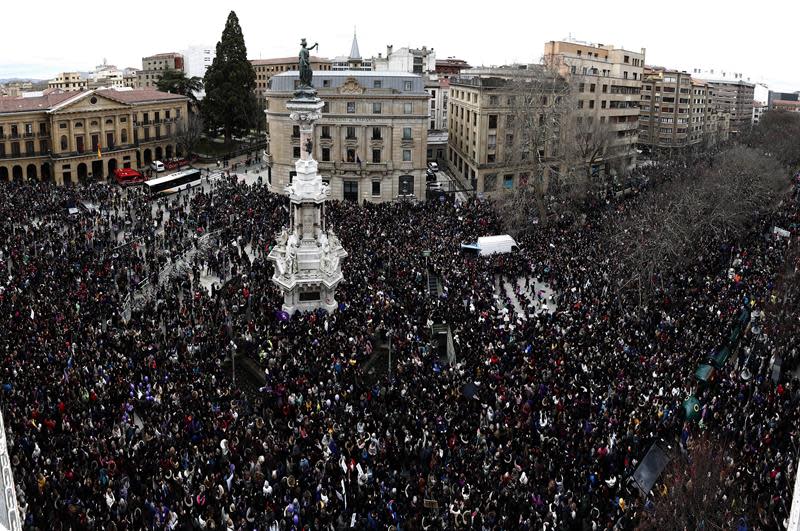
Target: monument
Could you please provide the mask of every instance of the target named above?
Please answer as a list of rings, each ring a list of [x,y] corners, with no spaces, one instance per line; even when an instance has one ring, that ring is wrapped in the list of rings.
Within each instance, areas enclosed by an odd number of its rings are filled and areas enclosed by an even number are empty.
[[[292,98],[287,104],[291,119],[298,124],[300,132],[301,158],[295,162],[296,175],[286,189],[290,202],[288,223],[276,237],[276,244],[267,257],[274,265],[273,281],[281,290],[284,297],[283,310],[291,315],[296,311],[311,311],[321,308],[333,312],[338,306],[335,296],[336,286],[342,281],[341,262],[347,255],[335,233],[325,223],[325,202],[330,190],[318,173],[318,165],[313,156],[314,123],[320,118],[323,104],[312,85],[312,75],[309,54],[318,44],[308,48],[303,38],[299,55],[300,83]]]

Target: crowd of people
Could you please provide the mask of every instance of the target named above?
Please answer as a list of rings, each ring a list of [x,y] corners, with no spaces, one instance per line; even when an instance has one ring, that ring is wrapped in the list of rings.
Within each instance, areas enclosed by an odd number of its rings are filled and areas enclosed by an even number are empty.
[[[0,397],[23,521],[28,529],[570,529],[632,529],[648,522],[659,499],[673,488],[664,479],[644,498],[630,477],[654,441],[690,456],[694,440],[714,440],[729,476],[719,487],[729,501],[725,522],[744,522],[748,529],[777,529],[786,520],[796,466],[800,391],[796,347],[770,327],[769,305],[800,220],[797,190],[744,241],[734,242],[725,250],[699,248],[693,267],[663,279],[661,293],[644,307],[619,290],[617,260],[609,252],[607,224],[625,215],[635,197],[608,201],[580,223],[555,221],[522,234],[518,253],[476,258],[459,253],[460,243],[499,231],[497,214],[489,201],[368,204],[332,203],[327,217],[348,252],[337,296],[339,311],[280,316],[281,300],[266,256],[286,218],[286,199],[263,186],[222,177],[179,195],[151,201],[138,190],[96,185],[68,189],[33,183],[0,185],[0,319],[3,332]],[[760,330],[746,329],[740,350],[706,395],[699,424],[683,418],[681,403],[695,390],[694,367],[729,331],[729,323],[744,305],[762,313]],[[497,277],[545,282],[555,293],[556,311],[520,314],[511,300],[495,291]],[[180,276],[161,283],[158,272],[193,251],[204,234],[213,234],[216,246],[192,256]],[[433,323],[446,323],[452,331],[456,362],[448,363],[431,344]],[[250,357],[259,368],[257,384],[232,380],[231,358]],[[384,336],[391,342],[390,371],[367,374]],[[152,283],[152,301],[125,314],[123,307],[146,283]],[[780,383],[772,382],[770,359],[777,350],[784,357]],[[84,202],[98,207],[71,217],[64,205]],[[430,295],[428,272],[440,279],[441,295]],[[789,239],[771,235],[773,225],[792,230]],[[739,377],[745,360],[754,373],[750,380]],[[201,278],[218,277],[210,291]],[[519,291],[523,308],[536,306]]]

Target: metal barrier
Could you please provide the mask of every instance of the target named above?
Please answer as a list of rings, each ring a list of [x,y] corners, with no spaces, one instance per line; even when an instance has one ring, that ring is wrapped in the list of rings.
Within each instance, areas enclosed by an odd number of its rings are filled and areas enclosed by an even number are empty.
[[[0,529],[7,529],[10,531],[21,531],[22,527],[17,502],[15,485],[10,463],[5,430],[2,413],[0,413],[0,486],[4,492],[0,500]]]

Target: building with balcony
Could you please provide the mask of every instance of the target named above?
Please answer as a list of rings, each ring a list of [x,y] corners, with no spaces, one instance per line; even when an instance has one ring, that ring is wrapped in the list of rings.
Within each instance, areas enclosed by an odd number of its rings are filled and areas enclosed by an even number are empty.
[[[465,60],[450,57],[445,59],[436,60],[434,72],[439,79],[448,79],[452,76],[458,76],[462,71],[472,68]]]
[[[59,184],[66,184],[88,180],[100,180],[110,177],[115,169],[121,167],[140,168],[155,160],[181,155],[182,150],[175,137],[180,120],[187,115],[187,97],[150,90],[107,89],[73,92],[49,90],[31,97],[0,98],[0,180],[52,180]]]
[[[80,72],[62,72],[53,79],[48,82],[48,88],[52,89],[56,89],[64,91],[79,91],[84,90],[87,88],[89,80],[83,76]]]
[[[449,79],[440,79],[434,75],[425,80],[425,89],[429,94],[431,99],[429,106],[430,113],[429,120],[429,130],[434,131],[446,131],[447,127],[447,112],[449,96]]]
[[[266,103],[265,92],[269,87],[269,81],[275,75],[284,72],[299,70],[299,56],[265,59],[253,59],[249,60],[254,69],[256,76],[256,85],[255,92],[259,107],[262,111],[266,109]],[[310,66],[313,71],[331,71],[331,60],[325,58],[314,56],[310,56]]]
[[[405,72],[339,71],[314,71],[313,84],[324,104],[321,118],[315,123],[313,157],[319,162],[319,171],[331,187],[331,198],[359,202],[363,201],[382,202],[405,198],[423,199],[425,195],[425,178],[429,108],[429,94],[425,92],[423,77]],[[301,156],[300,131],[290,118],[286,105],[299,84],[298,71],[288,71],[273,76],[267,92],[267,145],[266,156],[269,169],[268,178],[273,190],[282,192],[294,177],[294,162]]]
[[[142,69],[138,74],[138,88],[150,88],[155,89],[159,80],[163,75],[164,71],[169,70],[185,71],[185,64],[183,54],[171,52],[158,54],[142,58]]]
[[[512,67],[492,68],[477,68],[464,71],[460,77],[449,77],[448,139],[447,164],[453,176],[458,179],[465,188],[488,194],[517,187],[531,178],[531,168],[547,166],[557,172],[562,170],[562,163],[553,156],[557,148],[556,142],[529,147],[531,159],[535,156],[539,163],[533,164],[519,159],[513,151],[519,149],[519,138],[523,138],[519,126],[524,120],[515,119],[520,111],[515,104],[519,82],[533,81],[552,88],[551,94],[562,94],[567,91],[566,80],[541,65],[516,66]],[[543,105],[553,107],[562,96],[544,97]]]
[[[730,134],[734,135],[746,130],[751,126],[753,118],[753,102],[755,98],[756,84],[752,82],[741,73],[715,69],[694,68],[692,72],[694,78],[703,80],[708,82],[713,91],[710,103],[714,108],[721,112],[727,112],[730,116]]]
[[[649,66],[645,69],[641,100],[642,100],[639,135],[639,145],[645,152],[653,152],[685,148],[697,146],[708,147],[727,140],[730,134],[730,113],[717,107],[715,96],[716,87],[713,83],[699,79],[695,79],[685,71]]]
[[[602,44],[592,44],[576,41],[549,41],[544,44],[544,64],[555,69],[570,82],[577,108],[576,113],[577,128],[585,130],[589,134],[607,136],[603,143],[608,145],[601,158],[586,162],[593,165],[591,169],[593,175],[606,174],[630,168],[635,164],[640,111],[639,107],[645,58],[645,48],[635,51]]]

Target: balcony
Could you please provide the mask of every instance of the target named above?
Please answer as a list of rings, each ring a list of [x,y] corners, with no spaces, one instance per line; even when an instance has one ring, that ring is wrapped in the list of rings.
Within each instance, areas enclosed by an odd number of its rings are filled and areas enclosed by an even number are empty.
[[[21,153],[8,153],[0,154],[0,160],[17,159],[24,159],[42,157],[49,156],[51,151],[33,151],[35,152]]]
[[[33,132],[25,132],[23,135],[24,138],[33,138],[35,137],[35,133]]]

